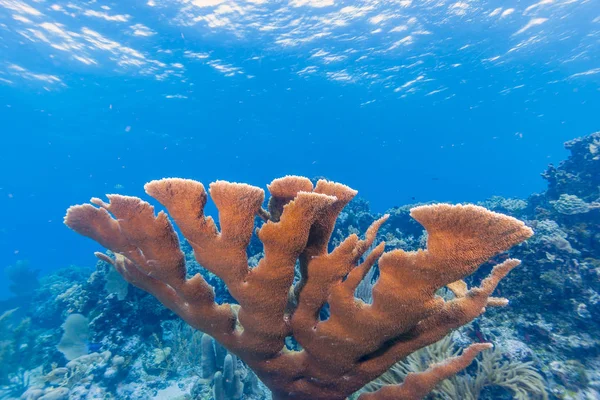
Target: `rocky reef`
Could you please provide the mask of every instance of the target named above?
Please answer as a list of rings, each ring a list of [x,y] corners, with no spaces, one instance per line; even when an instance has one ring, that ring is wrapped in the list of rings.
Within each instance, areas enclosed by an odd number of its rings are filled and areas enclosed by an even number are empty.
[[[479,205],[523,220],[536,232],[531,239],[492,260],[495,264],[513,256],[523,261],[499,286],[497,294],[510,300],[510,305],[499,312],[491,309],[486,314],[415,358],[404,360],[383,377],[389,381],[400,380],[409,372],[427,368],[425,360],[435,360],[438,354],[452,355],[454,349],[475,342],[493,342],[497,348],[491,354],[482,356],[471,368],[440,386],[430,398],[501,399],[519,398],[584,399],[600,398],[600,255],[600,132],[565,143],[571,155],[558,166],[549,166],[543,176],[548,182],[548,189],[527,199],[490,198]],[[130,285],[107,263],[99,261],[93,270],[69,267],[39,278],[37,272],[24,262],[7,269],[15,297],[0,305],[0,399],[261,399],[270,398],[269,392],[245,365],[210,338],[184,324],[152,296]],[[379,240],[386,240],[386,248],[413,250],[424,247],[427,237],[422,227],[408,215],[411,205],[389,209],[390,216],[379,232]],[[335,227],[332,246],[350,234],[363,232],[380,216],[371,212],[366,201],[356,198],[344,209]],[[200,273],[215,289],[217,302],[231,302],[232,298],[219,278],[203,269],[193,258],[190,247],[183,242],[189,274]],[[367,302],[378,273],[375,267],[357,290],[357,295]],[[466,281],[469,286],[477,284],[490,272],[492,262]],[[252,239],[249,252],[250,260],[259,260],[263,248]],[[441,291],[440,296],[454,296],[451,291]]]

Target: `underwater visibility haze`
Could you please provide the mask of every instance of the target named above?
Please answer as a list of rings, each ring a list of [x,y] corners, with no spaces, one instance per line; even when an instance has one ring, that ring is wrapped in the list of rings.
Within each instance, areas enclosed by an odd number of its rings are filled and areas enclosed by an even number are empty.
[[[157,0],[133,1],[0,0],[0,255],[0,399],[600,399],[600,0],[354,0]]]

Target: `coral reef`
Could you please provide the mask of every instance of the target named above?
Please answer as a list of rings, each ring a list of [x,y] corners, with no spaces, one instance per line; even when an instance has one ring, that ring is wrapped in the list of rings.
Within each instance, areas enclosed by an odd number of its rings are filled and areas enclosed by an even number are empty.
[[[540,377],[550,400],[600,399],[600,337],[600,209],[595,208],[599,195],[600,159],[598,155],[600,132],[567,143],[571,156],[557,167],[551,166],[544,175],[548,181],[548,190],[525,199],[507,199],[497,196],[481,203],[482,207],[523,220],[536,232],[528,241],[494,257],[462,281],[436,293],[451,302],[470,288],[479,286],[494,266],[512,257],[523,260],[522,265],[512,271],[510,278],[500,282],[495,294],[511,301],[503,309],[492,308],[442,341],[404,358],[382,377],[392,378],[387,384],[398,384],[408,373],[425,371],[430,364],[455,355],[457,350],[471,344],[492,342],[495,348],[481,353],[472,365],[434,388],[428,399],[446,399],[458,390],[467,399],[495,400],[515,398],[513,367],[536,379],[535,390],[526,390],[529,397],[542,396],[539,386]],[[31,286],[15,287],[14,297],[0,304],[0,399],[68,398],[73,399],[114,398],[130,400],[173,399],[207,400],[224,391],[214,387],[216,371],[224,375],[226,350],[211,339],[217,360],[205,379],[202,373],[202,333],[184,323],[151,295],[127,283],[109,262],[99,260],[93,270],[72,266],[39,277],[25,262],[18,262],[19,269],[31,271],[11,276],[36,276]],[[377,238],[385,241],[386,249],[416,250],[427,246],[428,233],[409,213],[414,206],[393,207],[385,224],[380,225]],[[367,201],[355,197],[338,215],[327,250],[332,253],[352,234],[360,235],[382,216],[370,212]],[[57,348],[64,331],[61,327],[71,314],[80,314],[89,320],[88,335],[82,356],[69,361]],[[222,305],[235,302],[224,281],[194,258],[192,242],[183,240],[181,246],[188,279],[199,273],[214,290],[215,303]],[[365,263],[379,251],[375,240],[355,262],[364,266],[364,277],[353,293],[361,307],[373,304],[377,284],[383,278],[378,263],[367,270]],[[270,399],[269,390],[251,374],[251,369],[239,358],[234,362],[234,353],[230,353],[234,376],[241,376],[244,388],[241,399]],[[250,239],[247,252],[250,268],[255,269],[264,257],[266,249],[254,233]],[[335,303],[326,302],[315,317],[321,323],[335,317]],[[302,345],[291,336],[285,338],[286,351],[302,351]],[[298,263],[294,268],[293,286],[301,282],[302,275]],[[266,223],[258,218],[253,225],[263,227]],[[440,356],[432,357],[441,348]]]
[[[173,227],[163,211],[155,217],[153,206],[137,198],[109,195],[110,204],[94,198],[93,205],[74,206],[69,209],[64,221],[70,228],[97,241],[115,253],[114,259],[98,253],[99,258],[113,264],[127,281],[151,293],[192,326],[213,336],[234,354],[243,359],[272,390],[274,398],[342,399],[385,371],[395,362],[416,350],[440,339],[453,329],[479,316],[488,304],[488,298],[501,279],[520,262],[511,258],[498,264],[480,286],[448,302],[434,294],[437,290],[474,272],[481,263],[531,236],[531,230],[515,219],[474,206],[430,205],[411,209],[411,215],[428,231],[427,250],[416,252],[397,250],[384,253],[384,242],[377,246],[361,264],[357,262],[373,244],[386,215],[372,223],[363,240],[351,234],[329,253],[328,246],[338,215],[357,193],[346,186],[322,180],[315,186],[305,177],[285,177],[271,182],[268,211],[261,208],[264,198],[263,190],[252,186],[221,181],[211,184],[210,194],[219,211],[220,232],[211,217],[206,218],[203,213],[207,195],[202,184],[191,180],[165,179],[148,183],[145,190],[165,206],[193,248],[198,263],[221,278],[238,304],[215,304],[213,290],[199,273],[187,280],[185,260]],[[488,344],[473,344],[462,355],[410,376],[400,385],[383,388],[374,395],[384,398],[418,398],[438,382],[465,367]],[[377,261],[380,277],[373,289],[373,304],[367,305],[353,296],[356,288]],[[264,256],[254,268],[249,267],[247,252],[257,215],[266,221],[256,233],[264,247]],[[285,350],[285,337],[293,337],[302,347],[300,351]],[[329,320],[320,322],[318,316],[325,304],[329,304]],[[298,260],[301,279],[292,287]]]
[[[565,147],[571,152],[571,156],[560,164],[558,168],[550,165],[548,169],[542,176],[548,181],[548,189],[544,195],[544,197],[550,200],[556,200],[563,194],[574,195],[587,202],[593,202],[599,199],[600,176],[598,173],[598,165],[600,162],[600,131],[587,136],[575,139],[565,143]]]

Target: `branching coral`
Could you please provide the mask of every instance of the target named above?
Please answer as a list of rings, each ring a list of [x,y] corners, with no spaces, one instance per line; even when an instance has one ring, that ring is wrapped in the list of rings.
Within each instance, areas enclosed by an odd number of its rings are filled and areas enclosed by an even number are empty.
[[[511,259],[497,265],[481,285],[448,302],[434,294],[437,290],[474,272],[482,262],[531,236],[532,232],[520,221],[476,206],[439,204],[413,208],[411,214],[428,232],[427,249],[416,252],[397,250],[384,252],[385,243],[380,243],[360,262],[361,256],[370,248],[387,216],[375,221],[367,231],[364,240],[352,234],[329,253],[328,244],[337,216],[357,192],[344,185],[322,180],[314,187],[308,178],[286,177],[274,180],[268,187],[271,195],[267,211],[263,209],[264,190],[248,185],[219,181],[210,185],[210,194],[219,211],[220,232],[212,218],[204,215],[207,193],[200,182],[181,179],[165,179],[148,183],[145,191],[165,206],[194,250],[197,262],[221,278],[239,304],[215,304],[213,290],[199,274],[186,280],[185,260],[176,234],[166,214],[162,212],[155,216],[153,207],[139,198],[109,194],[109,204],[94,197],[91,204],[70,207],[64,222],[74,230],[95,240],[115,253],[115,260],[98,253],[99,257],[113,264],[127,281],[151,293],[195,328],[207,333],[248,364],[271,390],[276,399],[343,399],[384,372],[397,361],[419,349],[439,340],[452,330],[472,320],[484,311],[489,297],[501,279],[520,262]],[[388,387],[368,396],[375,398],[416,399],[440,381],[468,365],[479,352],[490,347],[484,343],[467,348],[463,355],[434,366],[425,372],[408,376],[403,385]],[[353,297],[357,286],[377,261],[380,275],[374,287],[372,304],[367,304]],[[246,250],[253,233],[256,215],[266,221],[257,232],[265,254],[256,267],[249,268]],[[303,347],[301,351],[288,351],[283,344],[290,335]],[[330,317],[325,321],[319,321],[319,310],[327,304],[330,308]],[[293,286],[294,271],[298,260],[302,279]]]
[[[532,363],[505,359],[501,348],[495,347],[492,351],[484,352],[476,361],[478,365],[472,375],[468,374],[456,375],[444,381],[433,390],[431,398],[443,400],[477,400],[485,387],[498,386],[508,389],[516,400],[543,399],[548,398],[545,388],[543,377],[537,372]],[[366,385],[360,392],[371,392],[387,385],[394,385],[404,380],[409,374],[424,371],[432,364],[439,363],[446,359],[457,356],[460,352],[449,335],[438,342],[419,350],[396,364],[380,377]]]

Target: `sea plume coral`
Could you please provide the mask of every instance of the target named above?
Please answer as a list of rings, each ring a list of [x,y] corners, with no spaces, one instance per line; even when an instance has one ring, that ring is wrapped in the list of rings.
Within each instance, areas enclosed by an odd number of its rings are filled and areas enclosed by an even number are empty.
[[[388,217],[374,221],[362,239],[352,234],[330,252],[328,243],[339,213],[357,193],[346,186],[321,179],[314,188],[309,179],[289,176],[274,180],[268,187],[271,194],[267,210],[263,209],[264,190],[250,185],[218,181],[210,185],[210,195],[219,210],[220,231],[212,218],[204,215],[207,193],[200,182],[175,178],[152,181],[145,186],[146,192],[164,205],[194,250],[195,257],[202,266],[222,278],[238,304],[215,304],[213,290],[199,274],[187,280],[184,258],[177,235],[164,211],[155,216],[154,207],[138,198],[109,194],[109,204],[95,198],[89,204],[70,207],[64,222],[72,229],[95,240],[115,253],[115,260],[97,252],[100,258],[112,263],[127,281],[151,293],[195,328],[207,333],[248,364],[279,399],[343,399],[384,372],[398,360],[442,338],[453,329],[467,323],[483,312],[496,285],[520,261],[510,259],[495,267],[488,278],[456,299],[447,302],[435,295],[436,290],[461,279],[475,271],[482,262],[531,236],[531,230],[518,220],[471,205],[431,205],[414,208],[410,214],[428,231],[428,248],[414,253],[398,250],[384,252],[385,242],[372,248],[379,228]],[[370,394],[370,398],[417,399],[440,381],[468,365],[478,353],[490,346],[478,344],[470,347],[460,356],[408,377],[405,383]],[[354,298],[355,289],[376,262],[381,274],[372,291],[372,304],[367,304]],[[265,254],[256,267],[249,268],[246,250],[252,235],[256,215],[266,221],[257,232]],[[286,350],[285,337],[293,337],[303,348],[299,351]],[[330,318],[320,322],[319,310],[329,304]],[[293,286],[294,271],[298,261],[301,279]]]

